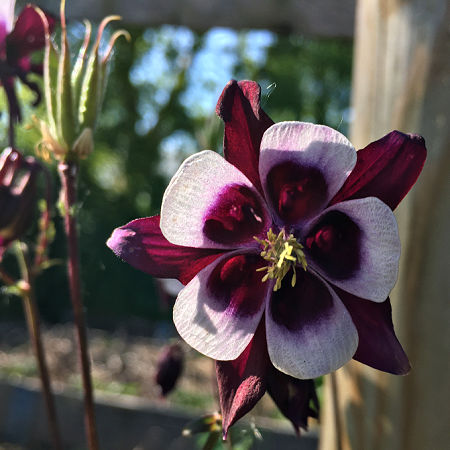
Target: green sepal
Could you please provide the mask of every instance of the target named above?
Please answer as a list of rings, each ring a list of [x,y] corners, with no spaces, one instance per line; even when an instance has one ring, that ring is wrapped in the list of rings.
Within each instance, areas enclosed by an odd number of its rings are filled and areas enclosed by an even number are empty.
[[[46,16],[39,7],[35,7],[35,10],[39,15],[42,21],[44,27],[45,43],[43,66],[43,77],[44,93],[49,129],[50,133],[55,137],[57,136],[56,121],[56,85],[58,73],[58,64],[59,54],[51,39],[48,21]]]
[[[110,65],[110,59],[116,40],[122,36],[129,42],[131,41],[131,35],[125,30],[121,29],[113,33],[111,37],[109,42],[108,47],[101,61],[100,66],[100,95],[99,108],[102,105],[106,89],[106,84],[108,74],[108,70]]]
[[[87,63],[86,69],[81,87],[80,96],[80,100],[78,110],[78,118],[81,129],[86,128],[94,128],[99,107],[100,87],[100,74],[98,48],[96,45],[92,51]]]
[[[71,75],[70,52],[68,43],[64,13],[64,7],[65,1],[61,2],[61,51],[58,68],[57,91],[56,105],[57,117],[57,129],[59,138],[69,151],[70,150],[75,138],[77,130],[73,109],[71,82]]]
[[[86,58],[91,36],[91,32],[92,28],[91,23],[87,20],[84,21],[85,27],[85,35],[83,43],[79,51],[71,76],[71,80],[73,97],[74,107],[74,111],[78,111],[79,107],[83,76],[85,72],[85,66]]]
[[[78,118],[80,125],[80,129],[89,128],[94,129],[97,116],[99,111],[102,94],[101,90],[103,86],[103,82],[101,79],[101,73],[99,53],[99,47],[102,35],[105,28],[108,23],[113,20],[119,20],[121,16],[108,16],[100,24],[95,43],[90,53],[81,87],[80,100],[78,110]]]

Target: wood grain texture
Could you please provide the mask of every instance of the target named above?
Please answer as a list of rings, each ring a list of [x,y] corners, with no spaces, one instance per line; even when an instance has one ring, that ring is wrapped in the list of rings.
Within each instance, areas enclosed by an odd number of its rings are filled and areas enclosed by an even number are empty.
[[[402,242],[402,253],[399,280],[391,296],[396,331],[411,361],[412,369],[409,375],[399,378],[353,362],[337,372],[339,409],[345,423],[342,448],[372,450],[384,449],[415,450],[446,448],[450,439],[450,385],[448,381],[450,344],[450,286],[448,273],[450,248],[450,83],[450,4],[445,0],[359,0],[356,17],[353,83],[354,122],[352,128],[352,141],[358,149],[394,129],[424,135],[427,144],[428,158],[424,170],[416,185],[396,211]],[[324,410],[321,449],[338,449],[333,428],[335,423],[330,408]]]

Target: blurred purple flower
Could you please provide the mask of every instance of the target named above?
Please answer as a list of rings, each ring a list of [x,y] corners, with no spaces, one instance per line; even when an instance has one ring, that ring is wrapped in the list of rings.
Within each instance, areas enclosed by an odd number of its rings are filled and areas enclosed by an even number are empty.
[[[36,199],[36,178],[39,171],[39,164],[31,157],[24,157],[17,151],[7,147],[0,156],[0,262],[4,252],[10,243],[24,234],[30,224],[31,219],[34,211],[34,206]]]
[[[157,362],[157,368],[155,376],[155,382],[161,387],[161,395],[164,397],[173,390],[182,372],[184,364],[184,355],[182,347],[177,343],[166,346],[163,348]]]
[[[32,106],[37,105],[41,98],[41,93],[37,84],[27,78],[30,73],[42,75],[42,65],[31,63],[31,54],[35,51],[42,49],[45,44],[45,37],[44,26],[41,18],[32,5],[27,5],[22,11],[14,24],[14,12],[15,0],[3,0],[0,4],[0,82],[6,93],[10,110],[11,120],[18,123],[21,119],[21,112],[14,86],[14,81],[16,77],[23,83],[36,93],[36,98]],[[50,29],[54,29],[55,21],[51,16],[46,15]]]

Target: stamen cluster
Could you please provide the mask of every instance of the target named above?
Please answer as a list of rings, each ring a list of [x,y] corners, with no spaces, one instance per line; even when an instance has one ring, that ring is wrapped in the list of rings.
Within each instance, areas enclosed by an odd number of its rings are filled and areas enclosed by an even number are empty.
[[[287,234],[284,228],[277,235],[270,228],[267,234],[267,239],[260,239],[255,237],[255,240],[263,246],[263,250],[260,255],[270,264],[256,270],[259,271],[268,271],[261,280],[264,282],[270,279],[276,280],[273,290],[276,291],[280,289],[282,281],[292,267],[293,273],[291,283],[293,288],[296,283],[296,266],[300,265],[306,272],[307,264],[305,255],[303,251],[303,247],[296,239],[293,234]]]

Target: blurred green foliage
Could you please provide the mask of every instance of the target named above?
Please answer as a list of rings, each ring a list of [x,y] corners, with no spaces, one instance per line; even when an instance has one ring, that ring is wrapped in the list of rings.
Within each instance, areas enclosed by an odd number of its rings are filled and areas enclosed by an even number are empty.
[[[182,27],[163,26],[157,30],[126,26],[132,37],[131,43],[119,40],[114,57],[100,122],[95,135],[95,151],[82,165],[79,189],[79,214],[83,291],[88,318],[91,324],[108,327],[137,317],[149,320],[158,320],[170,317],[170,308],[159,305],[152,279],[118,260],[106,246],[105,242],[114,228],[135,218],[158,213],[162,196],[168,181],[181,161],[188,155],[205,148],[221,151],[222,124],[214,114],[215,103],[229,78],[256,80],[262,85],[262,106],[274,120],[304,120],[327,124],[346,133],[349,119],[349,100],[352,50],[350,42],[313,40],[295,36],[278,35],[265,31],[236,31],[217,29],[201,35]],[[49,321],[62,321],[68,319],[71,311],[67,288],[65,266],[56,266],[47,270],[38,280],[38,301],[42,315]],[[25,123],[18,128],[18,148],[31,154],[38,139],[36,131],[26,127],[31,121],[31,114],[43,114],[43,106],[34,111],[24,106]],[[56,239],[51,248],[51,258],[65,258],[65,242],[59,217],[55,209]],[[0,300],[0,315],[10,317],[21,315],[21,305],[4,294]],[[7,109],[3,98],[1,104],[0,140],[6,146]],[[70,26],[70,40],[75,43],[81,41],[83,29],[79,23]],[[24,87],[19,91],[24,105],[29,105],[32,96]],[[59,182],[54,172],[56,199]]]

